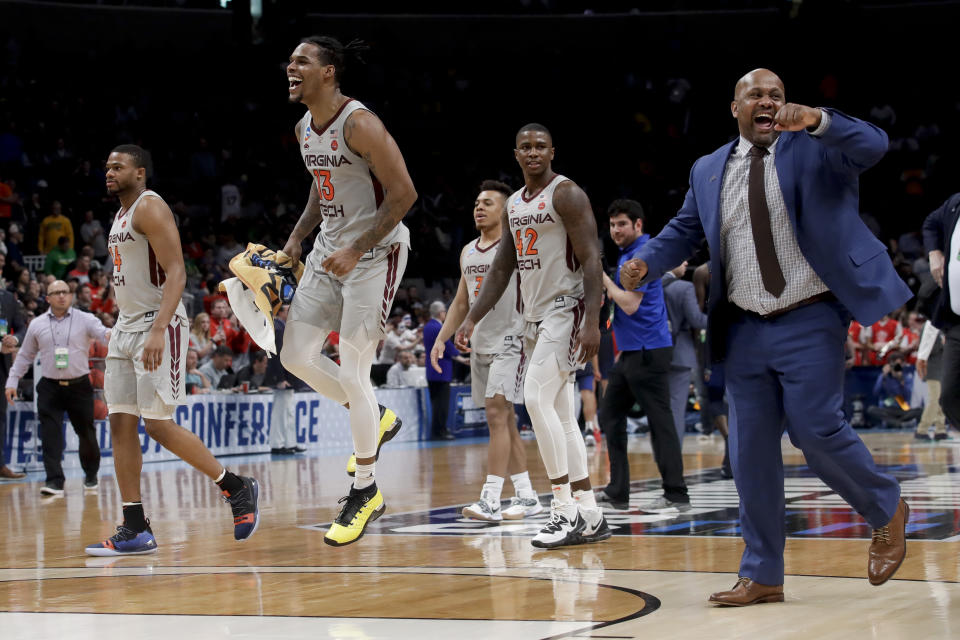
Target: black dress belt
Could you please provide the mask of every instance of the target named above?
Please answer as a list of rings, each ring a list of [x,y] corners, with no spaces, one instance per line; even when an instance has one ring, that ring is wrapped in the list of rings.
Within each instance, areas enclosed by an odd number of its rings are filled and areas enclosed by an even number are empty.
[[[90,380],[88,375],[83,375],[78,377],[70,379],[53,379],[45,377],[42,379],[50,382],[55,383],[61,386],[69,386],[82,383],[82,382]]]
[[[819,302],[836,301],[837,299],[834,293],[830,291],[826,291],[804,299],[790,305],[767,314],[760,314],[755,312],[742,309],[738,307],[736,308],[743,314],[766,320],[770,320],[802,307]]]

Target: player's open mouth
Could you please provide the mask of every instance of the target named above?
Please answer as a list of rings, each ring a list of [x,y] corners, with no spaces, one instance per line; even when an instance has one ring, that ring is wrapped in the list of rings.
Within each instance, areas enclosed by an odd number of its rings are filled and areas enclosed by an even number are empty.
[[[757,129],[767,131],[773,129],[774,123],[773,115],[768,113],[754,115],[754,123]]]
[[[304,81],[300,78],[289,76],[288,75],[289,91],[293,91],[299,87],[302,83]]]

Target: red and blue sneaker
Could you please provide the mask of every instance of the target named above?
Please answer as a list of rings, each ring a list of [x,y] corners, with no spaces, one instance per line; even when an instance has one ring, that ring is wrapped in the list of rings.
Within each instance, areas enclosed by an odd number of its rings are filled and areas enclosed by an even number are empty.
[[[259,510],[258,506],[259,490],[259,483],[253,478],[240,476],[244,486],[232,494],[226,490],[222,491],[224,500],[231,505],[234,518],[234,536],[236,540],[241,541],[248,539],[257,529],[259,522]]]
[[[150,528],[148,519],[146,529],[141,532],[137,532],[122,525],[118,526],[115,534],[102,542],[90,545],[85,548],[85,552],[89,555],[102,557],[111,556],[138,555],[151,554],[157,552],[158,548],[156,541]]]

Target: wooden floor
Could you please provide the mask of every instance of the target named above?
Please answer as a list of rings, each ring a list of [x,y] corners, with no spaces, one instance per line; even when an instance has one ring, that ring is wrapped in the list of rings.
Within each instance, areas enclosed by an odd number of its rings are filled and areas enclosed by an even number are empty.
[[[865,581],[869,529],[838,498],[805,471],[802,458],[785,440],[789,530],[786,557],[786,602],[734,610],[709,607],[706,596],[734,584],[742,544],[737,534],[735,489],[717,473],[723,447],[719,439],[688,436],[683,449],[694,509],[682,518],[643,514],[635,510],[608,514],[617,534],[606,543],[549,551],[534,550],[528,538],[543,522],[491,525],[460,520],[457,508],[476,499],[486,454],[481,442],[432,447],[398,444],[384,448],[377,476],[389,511],[359,543],[338,550],[322,543],[323,532],[350,482],[343,470],[345,456],[284,458],[261,456],[227,459],[232,470],[259,478],[263,519],[255,537],[244,543],[233,542],[229,510],[207,479],[183,465],[146,466],[143,478],[144,502],[160,547],[156,555],[114,559],[85,557],[82,547],[110,535],[121,516],[119,496],[110,469],[105,469],[97,494],[83,494],[80,477],[68,478],[65,498],[41,498],[42,477],[0,484],[0,627],[3,639],[117,637],[117,632],[140,638],[351,638],[783,638],[960,638],[960,441],[918,443],[907,433],[864,435],[877,460],[898,476],[913,510],[908,555],[895,580],[877,589]],[[658,494],[648,437],[632,437],[633,505]],[[526,443],[535,487],[545,495],[549,492],[534,440]],[[594,486],[603,486],[607,473],[604,449],[589,452]]]

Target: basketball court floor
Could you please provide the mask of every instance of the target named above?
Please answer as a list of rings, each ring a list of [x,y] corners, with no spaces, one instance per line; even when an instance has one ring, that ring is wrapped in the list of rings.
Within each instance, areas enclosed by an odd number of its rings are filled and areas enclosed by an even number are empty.
[[[41,498],[42,474],[0,485],[0,628],[4,639],[107,638],[336,638],[340,639],[619,638],[960,638],[960,440],[920,443],[908,433],[866,433],[864,437],[880,464],[899,479],[911,508],[907,557],[894,580],[875,588],[865,580],[870,528],[806,469],[801,455],[784,439],[788,531],[785,603],[718,609],[706,603],[710,593],[734,585],[741,549],[734,484],[719,475],[723,441],[688,435],[683,455],[694,508],[681,516],[643,514],[634,507],[659,492],[648,437],[631,437],[633,489],[630,511],[607,512],[615,536],[604,544],[536,551],[528,542],[547,514],[527,522],[491,524],[460,519],[459,509],[476,498],[486,455],[485,443],[477,440],[428,445],[394,443],[385,447],[376,472],[389,509],[358,543],[339,549],[323,544],[323,534],[350,482],[344,471],[345,456],[281,458],[264,455],[226,459],[232,470],[260,479],[262,520],[255,537],[244,543],[233,542],[231,513],[207,478],[180,463],[145,464],[142,496],[161,550],[152,556],[94,558],[84,555],[83,546],[111,535],[120,518],[120,501],[110,469],[104,471],[98,493],[84,494],[79,476],[68,479],[65,498]],[[547,505],[549,489],[533,439],[526,444],[534,485]],[[605,451],[589,450],[594,486],[602,487],[607,475]]]

